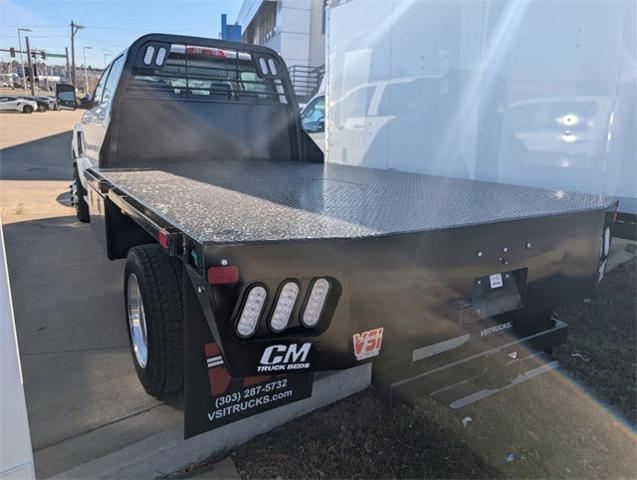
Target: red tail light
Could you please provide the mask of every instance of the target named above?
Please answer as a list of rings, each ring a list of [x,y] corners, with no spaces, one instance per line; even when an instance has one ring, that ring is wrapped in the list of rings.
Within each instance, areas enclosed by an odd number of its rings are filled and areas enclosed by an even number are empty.
[[[158,239],[160,244],[162,248],[168,248],[169,241],[168,238],[168,234],[169,233],[164,230],[160,230],[159,233],[159,237]]]
[[[203,56],[220,57],[225,58],[225,54],[223,50],[211,48],[201,47],[187,47],[186,50],[187,55],[198,55]]]
[[[207,275],[208,283],[214,285],[234,284],[239,282],[239,268],[236,266],[220,266],[216,267],[212,267],[208,268]]]

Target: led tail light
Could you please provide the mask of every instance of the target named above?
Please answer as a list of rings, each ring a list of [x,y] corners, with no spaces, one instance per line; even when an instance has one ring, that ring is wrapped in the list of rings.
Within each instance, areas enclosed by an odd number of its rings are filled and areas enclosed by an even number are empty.
[[[299,292],[299,288],[296,282],[289,281],[285,283],[281,289],[274,311],[270,320],[270,328],[277,333],[284,331],[287,327]]]
[[[255,286],[250,289],[239,318],[236,328],[237,334],[241,337],[249,337],[255,333],[267,296],[266,289],[262,286]]]
[[[313,284],[306,304],[301,319],[301,323],[308,328],[313,328],[318,324],[329,292],[330,285],[328,279],[321,278],[316,280]]]

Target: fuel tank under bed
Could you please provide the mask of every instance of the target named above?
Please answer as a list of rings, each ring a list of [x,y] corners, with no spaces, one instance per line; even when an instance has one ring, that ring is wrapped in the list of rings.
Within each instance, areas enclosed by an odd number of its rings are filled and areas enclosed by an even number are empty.
[[[605,209],[612,201],[604,196],[418,174],[340,165],[258,160],[252,161],[210,161],[167,162],[136,169],[95,169],[100,176],[151,211],[201,244],[236,244],[327,239],[352,239],[437,230],[506,221]]]

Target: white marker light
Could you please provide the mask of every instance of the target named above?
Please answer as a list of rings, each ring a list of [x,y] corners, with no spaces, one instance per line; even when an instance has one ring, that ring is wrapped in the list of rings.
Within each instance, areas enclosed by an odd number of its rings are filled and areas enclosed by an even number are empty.
[[[298,285],[294,282],[287,282],[282,288],[278,298],[277,303],[270,322],[270,327],[274,332],[279,333],[283,331],[287,328],[299,291]]]
[[[242,337],[248,337],[255,333],[267,296],[267,293],[265,288],[261,286],[254,286],[249,292],[239,319],[237,323],[236,332]]]
[[[313,328],[318,324],[329,290],[330,285],[327,279],[321,278],[314,282],[306,305],[300,322],[307,328]]]
[[[161,66],[164,62],[166,54],[166,49],[165,47],[161,47],[158,51],[155,61],[156,66]]]
[[[271,57],[268,61],[268,65],[273,76],[276,76],[278,72],[277,71],[276,65],[273,59]]]
[[[268,68],[265,57],[264,59],[263,57],[259,58],[259,62],[260,68],[262,72],[264,75],[268,75],[269,71],[268,72]]]
[[[154,55],[155,49],[153,46],[148,46],[146,49],[144,56],[143,61],[145,65],[150,65],[152,61]]]
[[[606,227],[604,233],[603,246],[603,250],[604,256],[608,256],[610,251],[611,238],[611,234],[610,227]]]

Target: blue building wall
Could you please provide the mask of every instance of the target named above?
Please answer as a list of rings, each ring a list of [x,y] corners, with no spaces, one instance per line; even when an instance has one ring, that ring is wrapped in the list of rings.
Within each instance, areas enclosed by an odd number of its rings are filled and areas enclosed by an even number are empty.
[[[222,13],[221,18],[221,39],[224,40],[235,41],[239,42],[241,39],[241,25],[229,25],[227,22],[227,15]]]

